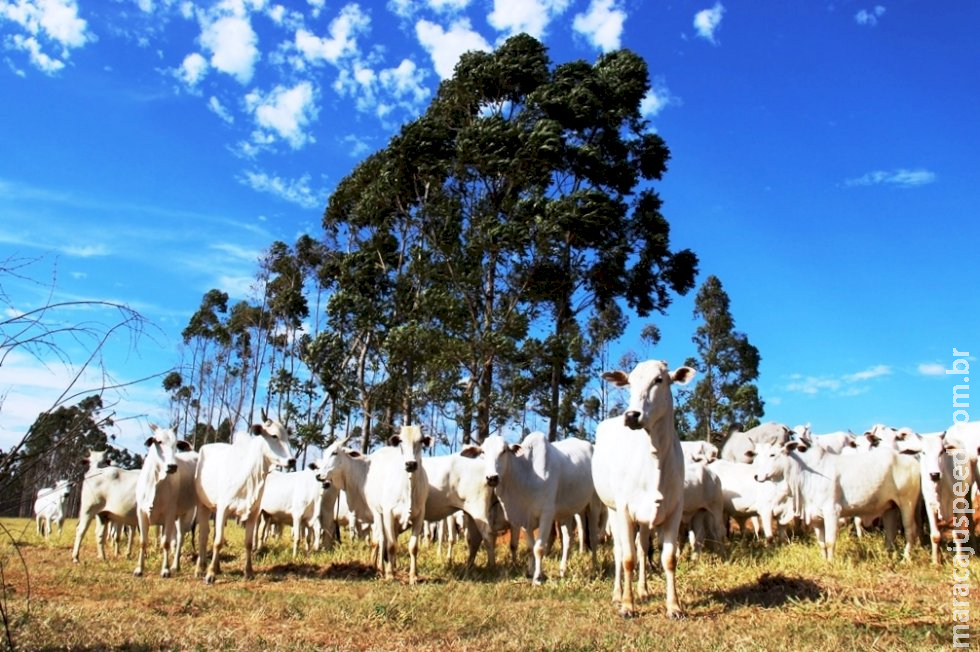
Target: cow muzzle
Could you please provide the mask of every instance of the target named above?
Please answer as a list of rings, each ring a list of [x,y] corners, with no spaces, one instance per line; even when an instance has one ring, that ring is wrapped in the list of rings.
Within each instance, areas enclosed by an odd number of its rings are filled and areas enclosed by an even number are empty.
[[[640,412],[636,411],[629,411],[624,414],[624,422],[627,427],[634,430],[641,428],[640,421]]]
[[[330,489],[332,485],[331,481],[327,480],[321,482],[321,484],[322,488],[328,490]]]
[[[488,486],[493,487],[497,487],[499,484],[499,475],[492,475],[486,477],[486,481]]]
[[[405,463],[405,468],[407,472],[412,473],[416,471],[418,467],[418,462],[414,461],[409,461]]]
[[[177,464],[169,464],[166,468],[166,472],[168,475],[173,474],[177,472],[178,468]]]
[[[929,474],[930,480],[933,482],[937,482],[937,484],[940,480],[940,473],[936,472],[934,472]]]

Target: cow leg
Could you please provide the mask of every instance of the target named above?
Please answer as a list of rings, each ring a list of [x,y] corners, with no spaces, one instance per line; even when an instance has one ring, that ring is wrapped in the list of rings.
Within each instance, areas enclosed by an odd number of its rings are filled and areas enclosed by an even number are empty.
[[[246,533],[245,542],[245,557],[244,578],[247,580],[253,579],[255,576],[253,565],[254,536],[258,525],[258,513],[248,516],[245,523],[245,529]]]
[[[227,517],[227,512],[224,506],[219,505],[215,512],[215,529],[211,562],[204,580],[208,584],[214,584],[216,576],[220,571],[220,553],[224,543],[225,529]],[[251,550],[249,537],[254,535],[254,529],[251,531],[246,531],[245,545]]]
[[[641,524],[637,527],[635,538],[635,555],[637,575],[635,598],[638,603],[647,600],[650,594],[648,584],[648,561],[647,556],[650,549],[651,533],[649,526]]]
[[[562,550],[559,577],[564,579],[567,569],[571,546],[571,535],[567,522],[561,525],[562,545]],[[584,542],[580,541],[583,539],[581,526],[579,527],[580,543],[583,546],[582,551],[584,554]],[[580,524],[580,517],[575,516]]]
[[[132,550],[134,534],[134,530],[133,526],[127,526],[127,549],[126,558],[129,559],[132,555]]]
[[[543,572],[543,560],[548,543],[547,538],[551,536],[552,530],[554,523],[554,517],[553,513],[546,513],[539,519],[537,536],[534,536],[533,532],[528,531],[528,542],[534,541],[533,548],[534,570],[532,576],[532,583],[535,585],[541,585],[545,579]]]
[[[386,557],[384,561],[384,565],[385,579],[390,580],[394,578],[394,574],[396,567],[396,560],[395,560],[397,541],[397,533],[395,528],[394,515],[391,510],[385,510],[382,514],[383,549]]]
[[[409,583],[412,587],[418,583],[417,569],[417,561],[419,549],[419,543],[424,525],[424,518],[419,514],[414,518],[408,545],[408,550],[410,559],[409,574]],[[449,522],[450,527],[454,527],[453,522]]]
[[[105,544],[106,531],[109,526],[107,519],[100,515],[96,515],[96,538],[97,550],[99,557],[102,561],[106,561]],[[115,552],[118,556],[118,547]]]
[[[635,545],[636,535],[636,530],[631,519],[625,513],[617,516],[616,530],[614,531],[615,537],[618,541],[622,571],[620,590],[621,596],[619,614],[626,619],[637,615],[633,587],[633,578],[634,570],[637,560],[637,554]]]
[[[926,512],[930,534],[932,563],[938,566],[942,564],[940,547],[941,545],[941,531],[938,522],[936,511],[933,506],[927,505]]]
[[[907,501],[905,508],[900,510],[904,532],[905,544],[903,559],[905,561],[911,561],[911,551],[912,543],[916,536],[916,501]]]
[[[888,508],[881,517],[885,533],[886,547],[889,552],[894,551],[895,545],[895,538],[898,530],[899,516],[898,510],[894,508]]]
[[[677,596],[675,574],[677,560],[676,545],[679,529],[680,513],[678,512],[666,525],[662,527],[660,532],[663,543],[661,554],[661,562],[665,572],[666,588],[666,604],[667,616],[672,619],[684,618],[684,614]]]
[[[210,533],[210,510],[199,504],[196,512],[198,548],[197,559],[195,565],[195,577],[200,577],[204,574],[207,561],[207,546]]]
[[[292,526],[292,555],[294,559],[298,556],[298,554],[300,539],[304,531],[302,520],[302,515],[293,515]],[[307,541],[307,552],[309,548]]]
[[[91,515],[83,511],[82,512],[79,517],[79,521],[76,527],[75,539],[72,551],[72,561],[75,563],[79,563],[79,553],[82,540],[91,522]]]
[[[141,509],[137,515],[138,531],[139,529],[140,546],[137,564],[134,572],[134,576],[141,577],[144,571],[144,566],[147,546],[147,542],[150,532],[149,518]]]

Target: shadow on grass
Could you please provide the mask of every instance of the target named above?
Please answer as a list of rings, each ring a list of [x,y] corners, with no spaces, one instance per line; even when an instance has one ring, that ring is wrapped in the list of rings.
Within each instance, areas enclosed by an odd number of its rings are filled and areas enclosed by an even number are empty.
[[[825,592],[816,582],[799,577],[790,577],[780,573],[772,574],[765,572],[755,582],[724,591],[715,591],[710,594],[712,600],[722,602],[727,610],[743,606],[757,606],[765,608],[779,607],[791,602],[813,602],[825,598]]]

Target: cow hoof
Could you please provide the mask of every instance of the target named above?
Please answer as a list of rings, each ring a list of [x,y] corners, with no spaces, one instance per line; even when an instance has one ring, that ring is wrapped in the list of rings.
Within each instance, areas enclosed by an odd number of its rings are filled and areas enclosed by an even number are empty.
[[[208,574],[210,575],[205,576],[204,581],[205,584],[212,585],[215,583],[215,577],[216,576]]]
[[[169,569],[165,569],[161,571],[161,577],[164,578],[169,578],[171,577],[171,573]]]
[[[670,620],[680,620],[686,618],[685,613],[681,610],[671,610],[673,611],[668,611],[667,615]]]
[[[134,577],[142,577],[143,573],[142,570],[138,569],[135,569],[133,573]]]
[[[620,608],[619,612],[619,616],[624,619],[631,619],[637,616],[637,610],[630,608]]]

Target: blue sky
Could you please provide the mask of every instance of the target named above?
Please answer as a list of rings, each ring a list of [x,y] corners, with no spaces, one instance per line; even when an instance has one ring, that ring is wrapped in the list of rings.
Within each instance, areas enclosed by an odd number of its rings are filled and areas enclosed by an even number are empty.
[[[669,171],[658,186],[676,247],[692,248],[701,258],[702,276],[717,274],[729,294],[736,324],[762,352],[760,387],[769,420],[812,424],[814,431],[864,430],[877,422],[929,432],[951,423],[952,361],[952,348],[976,354],[980,321],[977,200],[980,142],[980,4],[904,0],[816,2],[793,0],[767,3],[612,0],[446,0],[371,2],[243,0],[0,0],[0,261],[37,259],[25,272],[40,284],[9,276],[0,278],[9,316],[53,300],[96,299],[128,303],[152,324],[134,350],[127,339],[112,342],[106,359],[114,378],[126,381],[162,372],[176,363],[180,331],[206,291],[216,287],[243,298],[260,252],[273,241],[319,234],[321,213],[332,188],[368,153],[382,147],[403,122],[420,114],[463,50],[491,48],[511,34],[525,30],[545,42],[554,62],[594,58],[622,46],[646,58],[653,83],[643,111],[673,151]],[[7,448],[51,401],[67,372],[61,365],[14,354],[0,366],[0,448]],[[655,350],[639,344],[637,320],[620,347],[679,364],[693,353],[693,293],[656,319],[664,338]],[[157,380],[128,388],[115,407],[118,417],[135,417],[116,428],[121,443],[139,451],[146,419],[166,421],[166,400]]]

